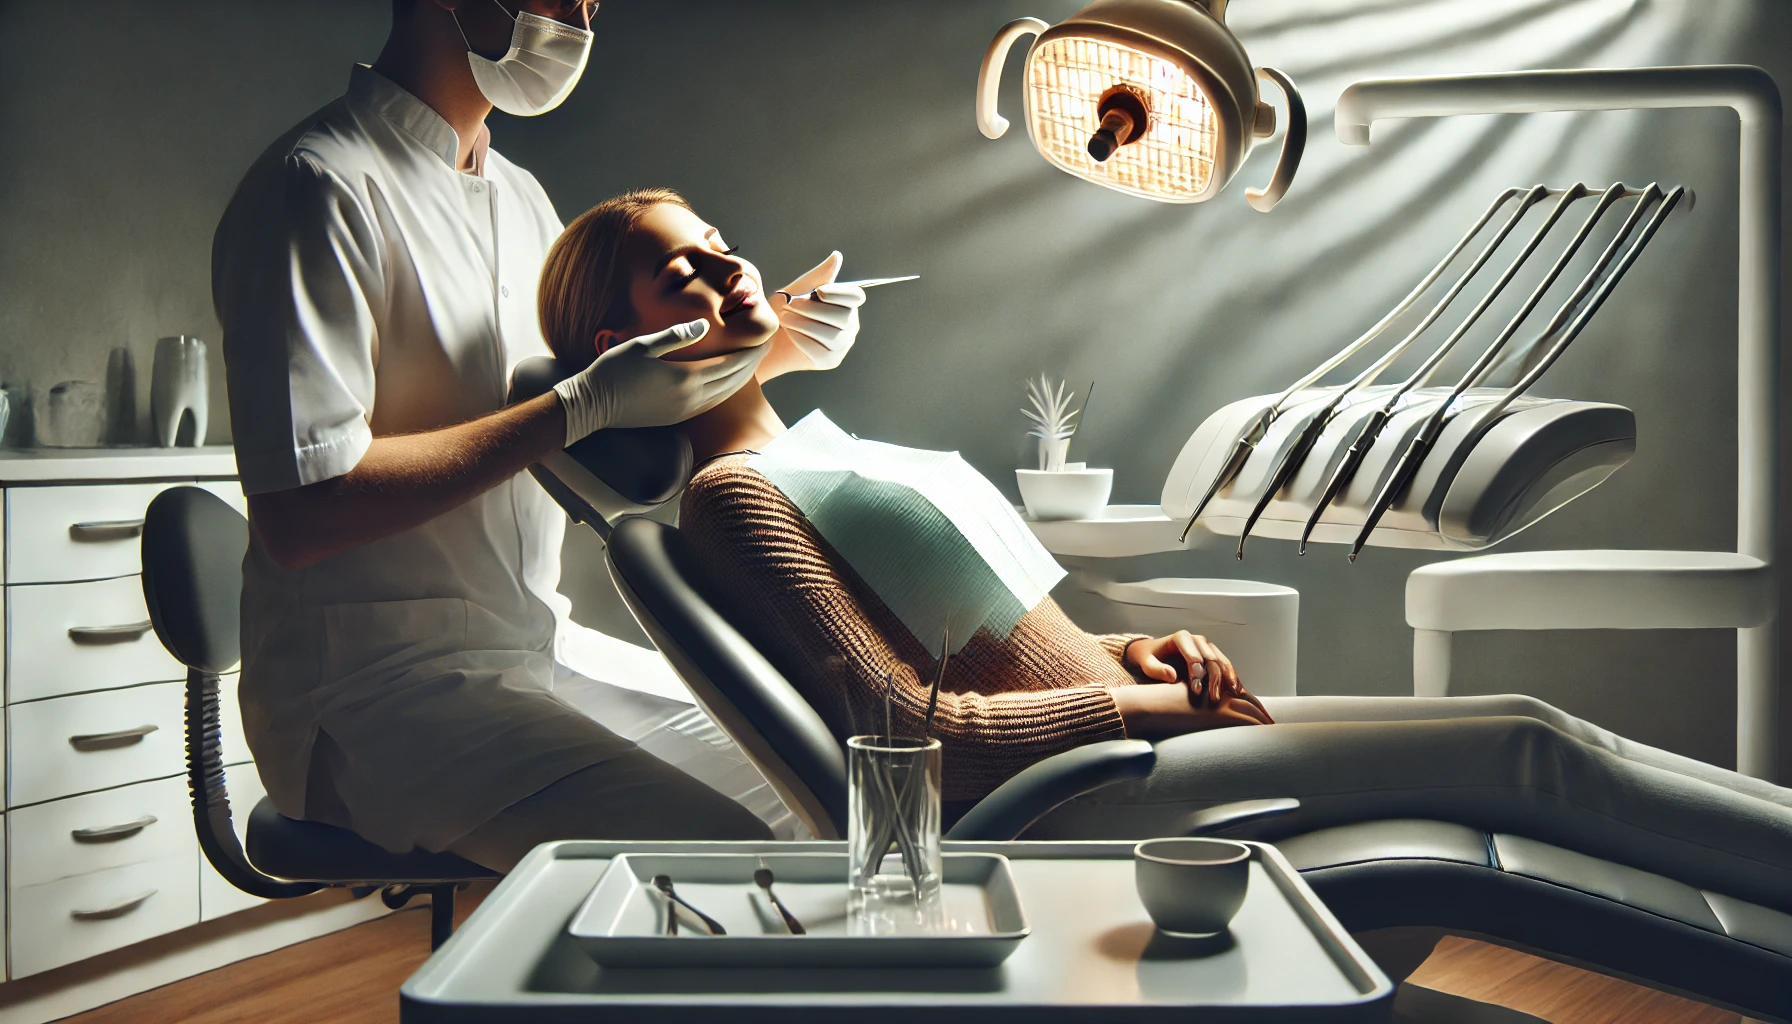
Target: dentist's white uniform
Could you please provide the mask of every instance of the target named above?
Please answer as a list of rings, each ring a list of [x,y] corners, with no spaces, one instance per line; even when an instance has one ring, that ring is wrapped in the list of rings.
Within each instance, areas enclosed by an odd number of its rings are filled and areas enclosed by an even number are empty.
[[[294,488],[343,475],[355,466],[375,436],[441,428],[499,409],[514,362],[547,351],[537,327],[538,271],[562,224],[535,178],[477,140],[472,173],[456,170],[457,134],[432,108],[364,65],[352,71],[348,92],[271,146],[248,172],[220,225],[214,244],[214,300],[223,329],[233,430],[243,487],[250,494]],[[579,770],[635,751],[633,743],[604,729],[552,694],[558,649],[590,645],[568,618],[569,602],[557,592],[564,516],[531,478],[522,474],[432,521],[296,571],[280,569],[254,539],[244,565],[242,705],[245,729],[270,796],[282,813],[345,826],[391,850],[443,849],[508,806]]]

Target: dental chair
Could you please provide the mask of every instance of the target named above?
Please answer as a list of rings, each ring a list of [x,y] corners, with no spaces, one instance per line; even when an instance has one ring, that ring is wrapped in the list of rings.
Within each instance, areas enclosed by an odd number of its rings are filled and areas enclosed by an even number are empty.
[[[1223,834],[1275,842],[1337,917],[1397,981],[1412,973],[1445,934],[1477,938],[1719,1005],[1758,1019],[1792,1022],[1792,915],[1569,849],[1442,820],[1372,820],[1302,831],[1295,800],[1269,798],[1205,809],[1180,824],[1187,834]],[[845,832],[845,770],[840,741],[775,666],[776,653],[755,650],[707,595],[703,566],[688,557],[676,528],[629,514],[669,500],[678,489],[667,482],[607,477],[610,467],[641,464],[613,451],[595,461],[576,457],[581,491],[654,500],[611,502],[607,515],[588,504],[567,511],[605,536],[610,571],[626,603],[696,697],[818,838],[837,838]],[[990,841],[1016,838],[1055,805],[1097,788],[1146,775],[1154,764],[1149,743],[1113,740],[1066,752],[1027,768],[959,817],[947,838]],[[1409,985],[1395,1008],[1409,1019],[1462,1022],[1536,1019]],[[513,402],[544,392],[559,376],[558,367],[546,361],[519,366],[511,387]]]
[[[225,880],[247,893],[265,899],[293,898],[328,888],[351,888],[359,898],[379,889],[384,904],[396,911],[417,895],[428,894],[431,905],[431,948],[438,948],[453,931],[454,891],[468,881],[498,878],[497,873],[452,854],[417,851],[396,855],[345,829],[283,816],[265,796],[251,809],[243,843],[233,824],[221,747],[219,677],[239,662],[241,567],[248,543],[248,526],[242,515],[216,496],[195,486],[163,490],[148,506],[142,532],[142,584],[154,632],[170,653],[186,667],[185,730],[189,782],[198,844],[209,862]]]

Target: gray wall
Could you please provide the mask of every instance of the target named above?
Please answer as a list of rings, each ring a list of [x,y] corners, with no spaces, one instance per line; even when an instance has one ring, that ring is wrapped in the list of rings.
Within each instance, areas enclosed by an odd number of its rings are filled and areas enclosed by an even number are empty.
[[[1579,546],[1727,548],[1734,536],[1735,123],[1720,111],[1470,118],[1380,126],[1373,149],[1345,149],[1329,130],[1339,90],[1357,77],[1533,67],[1758,62],[1792,84],[1792,8],[1767,0],[1237,0],[1230,19],[1258,62],[1284,67],[1304,88],[1312,137],[1295,189],[1271,216],[1248,210],[1239,191],[1268,176],[1272,155],[1256,155],[1223,197],[1198,208],[1153,205],[1089,186],[1047,167],[1018,132],[993,144],[975,132],[970,104],[978,59],[996,26],[1026,13],[1057,21],[1077,0],[891,0],[853,3],[612,1],[598,15],[598,42],[584,83],[559,113],[528,121],[493,115],[494,144],[537,174],[565,217],[629,185],[672,184],[780,281],[839,247],[849,276],[921,272],[922,281],[874,293],[859,348],[838,372],[788,377],[770,391],[789,421],[818,406],[855,433],[917,446],[958,449],[1008,491],[1026,454],[1019,382],[1041,370],[1101,385],[1073,456],[1116,468],[1116,501],[1155,501],[1167,468],[1192,428],[1224,401],[1273,390],[1377,319],[1448,246],[1500,187],[1546,181],[1685,183],[1699,192],[1696,210],[1675,216],[1590,330],[1545,380],[1539,393],[1620,402],[1639,411],[1639,454],[1614,479],[1506,546],[1510,550]],[[144,379],[154,337],[181,332],[216,338],[208,291],[209,235],[238,175],[265,142],[340,90],[351,61],[373,57],[385,32],[385,5],[372,0],[267,4],[163,1],[105,4],[84,14],[83,48],[53,47],[55,4],[0,4],[0,130],[12,143],[0,217],[0,379],[14,386],[102,375],[110,347],[131,346]],[[1458,646],[1459,692],[1525,691],[1635,737],[1720,763],[1732,762],[1734,650],[1728,632],[1468,634]],[[1241,567],[1222,549],[1132,560],[1127,576],[1245,574],[1302,590],[1301,684],[1304,692],[1399,693],[1410,687],[1409,633],[1401,618],[1404,576],[1437,555],[1374,549],[1353,567],[1332,547],[1299,560],[1288,543],[1261,541]],[[584,619],[625,632],[594,541],[576,533],[567,551],[567,587]],[[1004,103],[1018,112],[1012,69]]]

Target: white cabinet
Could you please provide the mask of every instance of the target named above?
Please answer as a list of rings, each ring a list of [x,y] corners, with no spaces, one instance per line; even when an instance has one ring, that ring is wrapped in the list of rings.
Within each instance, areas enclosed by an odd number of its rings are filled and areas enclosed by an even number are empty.
[[[172,682],[63,697],[8,706],[7,716],[13,764],[9,779],[8,808],[13,808],[91,791],[180,774],[184,769],[183,684]]]
[[[5,621],[4,794],[5,884],[0,886],[9,978],[25,977],[199,922],[203,887],[208,919],[260,902],[238,893],[201,862],[185,777],[184,668],[166,652],[150,628],[141,586],[141,528],[149,501],[168,487],[196,484],[245,509],[229,449],[0,453],[4,521],[0,613]],[[223,680],[223,746],[239,815],[245,818],[261,792],[236,713],[236,676]]]
[[[190,841],[184,850],[173,855],[31,886],[8,886],[11,977],[21,978],[197,923],[199,919],[197,844]]]
[[[104,580],[8,588],[14,597],[8,608],[7,680],[9,701],[17,703],[68,694],[185,678],[185,669],[167,652],[151,629],[139,575]]]

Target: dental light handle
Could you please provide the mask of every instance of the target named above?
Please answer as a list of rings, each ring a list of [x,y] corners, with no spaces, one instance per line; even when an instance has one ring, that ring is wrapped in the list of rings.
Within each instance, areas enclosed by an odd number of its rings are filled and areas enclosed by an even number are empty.
[[[979,71],[975,109],[977,124],[983,135],[992,140],[1002,137],[1011,123],[999,113],[998,102],[1002,71],[1007,57],[1013,45],[1024,36],[1036,36],[1046,31],[1050,26],[1039,18],[1023,17],[1010,22],[1001,29],[988,46]]]
[[[1283,71],[1270,67],[1262,67],[1255,70],[1257,80],[1272,82],[1281,92],[1288,110],[1282,146],[1271,180],[1264,189],[1246,188],[1245,195],[1248,204],[1257,211],[1267,213],[1277,205],[1290,186],[1298,168],[1305,147],[1307,134],[1307,117],[1303,99],[1291,79]],[[1258,108],[1258,120],[1265,136],[1273,129],[1273,108],[1265,105]],[[994,110],[993,98],[989,109]]]

